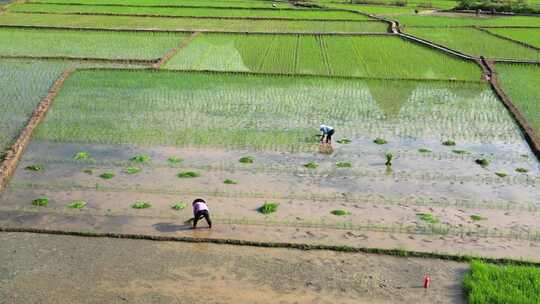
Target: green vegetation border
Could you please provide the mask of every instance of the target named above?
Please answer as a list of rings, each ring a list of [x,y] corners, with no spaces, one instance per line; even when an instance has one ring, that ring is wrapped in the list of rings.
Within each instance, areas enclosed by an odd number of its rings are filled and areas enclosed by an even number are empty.
[[[540,267],[540,262],[521,260],[506,258],[496,258],[480,257],[468,255],[460,255],[431,252],[425,252],[413,251],[402,249],[387,249],[364,247],[359,247],[332,245],[278,242],[264,242],[233,239],[206,238],[169,236],[162,236],[139,234],[107,233],[94,232],[90,231],[68,231],[48,229],[28,228],[0,227],[0,232],[19,233],[27,233],[78,236],[81,237],[94,237],[143,240],[194,243],[207,243],[242,246],[270,248],[280,248],[304,250],[325,250],[352,253],[364,253],[385,255],[403,257],[430,258],[452,261],[463,262],[469,262],[477,260],[500,265],[507,264]]]

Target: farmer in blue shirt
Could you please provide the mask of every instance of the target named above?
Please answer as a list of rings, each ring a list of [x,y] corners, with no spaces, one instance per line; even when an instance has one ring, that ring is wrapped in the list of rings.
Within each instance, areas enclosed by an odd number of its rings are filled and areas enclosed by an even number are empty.
[[[321,143],[323,143],[326,138],[326,144],[331,144],[331,140],[332,136],[335,132],[333,127],[325,125],[326,124],[321,124],[320,126],[320,130],[322,133],[321,139]]]

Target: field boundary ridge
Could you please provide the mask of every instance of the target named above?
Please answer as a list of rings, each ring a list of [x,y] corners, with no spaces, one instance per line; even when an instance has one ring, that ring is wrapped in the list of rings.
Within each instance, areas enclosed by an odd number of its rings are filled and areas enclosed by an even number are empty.
[[[189,36],[183,39],[182,40],[180,44],[167,52],[164,56],[152,65],[153,68],[158,69],[162,66],[164,65],[182,49],[188,46],[200,33],[201,32],[194,32]]]

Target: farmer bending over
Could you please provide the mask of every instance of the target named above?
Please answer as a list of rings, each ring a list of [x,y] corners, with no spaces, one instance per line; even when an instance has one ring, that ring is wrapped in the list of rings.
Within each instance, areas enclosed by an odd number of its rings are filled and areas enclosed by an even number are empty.
[[[204,217],[210,229],[212,227],[212,223],[209,215],[209,211],[208,207],[203,199],[198,198],[194,200],[192,204],[193,208],[194,217],[193,224],[193,228],[196,228],[198,220],[202,219]]]
[[[320,130],[322,133],[321,139],[321,143],[323,143],[323,142],[326,137],[326,141],[327,145],[329,142],[331,145],[331,140],[332,136],[335,132],[333,127],[322,124],[321,126],[320,124]]]

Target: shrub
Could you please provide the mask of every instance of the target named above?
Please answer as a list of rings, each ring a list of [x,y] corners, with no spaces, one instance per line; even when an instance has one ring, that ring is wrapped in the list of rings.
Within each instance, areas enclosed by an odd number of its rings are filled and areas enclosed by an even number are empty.
[[[79,152],[75,154],[73,158],[76,160],[85,160],[89,158],[90,157],[89,153],[85,152]]]
[[[80,209],[84,208],[87,204],[85,201],[79,200],[81,201],[75,201],[69,204],[68,207],[74,209]]]
[[[388,143],[387,140],[380,138],[376,138],[373,142],[379,145],[383,145]]]
[[[47,206],[49,202],[49,199],[46,197],[41,197],[32,201],[32,205],[37,206]]]
[[[183,202],[178,202],[176,203],[175,203],[171,205],[171,209],[175,210],[179,211],[177,210],[182,210],[186,208],[187,204]]]
[[[338,209],[336,210],[332,210],[330,213],[337,216],[343,216],[351,214],[349,213],[351,212],[344,210]]]
[[[440,222],[440,220],[436,217],[431,214],[427,213],[417,213],[417,217],[421,220],[427,222],[431,224],[436,224]]]
[[[223,183],[226,184],[237,184],[238,182],[236,180],[230,179],[225,179]]]
[[[279,204],[278,204],[274,202],[266,202],[259,208],[259,212],[263,214],[268,214],[276,212],[278,208]]]
[[[103,179],[112,179],[115,175],[114,173],[110,172],[104,172],[106,173],[102,173],[99,177]]]
[[[318,168],[318,164],[314,162],[310,162],[305,164],[304,165],[305,168],[314,169]]]
[[[243,156],[245,157],[241,157],[239,160],[240,163],[248,164],[252,164],[254,162],[255,158],[251,156]]]
[[[151,204],[149,202],[143,201],[137,201],[139,202],[135,202],[132,206],[133,209],[146,209],[151,207]]]
[[[199,177],[200,175],[199,173],[191,171],[184,171],[186,172],[181,172],[177,174],[177,177],[182,178],[192,178]]]

